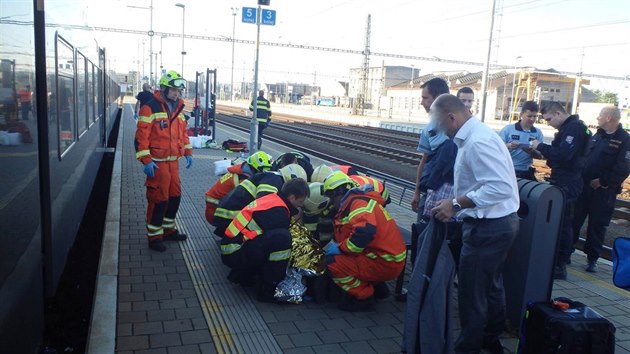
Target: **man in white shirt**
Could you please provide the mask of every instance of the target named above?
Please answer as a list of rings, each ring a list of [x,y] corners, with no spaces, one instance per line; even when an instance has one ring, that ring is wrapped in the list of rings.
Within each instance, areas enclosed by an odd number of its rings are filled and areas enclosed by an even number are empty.
[[[456,353],[478,353],[482,349],[495,353],[504,353],[498,337],[504,330],[505,314],[505,297],[501,272],[508,252],[518,232],[519,222],[516,212],[519,206],[519,195],[516,178],[510,155],[504,143],[494,131],[471,115],[470,110],[455,96],[446,94],[438,97],[431,106],[431,116],[438,126],[459,147],[455,164],[454,181],[455,198],[441,201],[432,211],[438,220],[447,221],[455,216],[463,221],[463,241],[458,272],[458,297],[460,318],[462,330],[455,347]]]

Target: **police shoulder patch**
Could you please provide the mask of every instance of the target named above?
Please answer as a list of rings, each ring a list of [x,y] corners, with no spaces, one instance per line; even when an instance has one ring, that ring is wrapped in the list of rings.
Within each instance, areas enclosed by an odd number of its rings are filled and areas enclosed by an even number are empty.
[[[567,136],[565,140],[568,144],[572,144],[572,143],[574,139],[574,137],[572,136]]]

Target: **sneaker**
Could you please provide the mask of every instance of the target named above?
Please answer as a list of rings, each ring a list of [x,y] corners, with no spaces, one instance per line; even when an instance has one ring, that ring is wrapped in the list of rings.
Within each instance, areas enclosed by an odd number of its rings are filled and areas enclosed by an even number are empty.
[[[484,338],[482,345],[482,350],[489,353],[494,354],[502,354],[504,353],[504,349],[499,339],[497,338],[490,339]]]
[[[187,235],[185,234],[179,233],[179,231],[178,230],[174,230],[174,231],[164,236],[164,240],[171,241],[182,241],[187,239]]]
[[[391,294],[389,288],[385,282],[381,282],[374,285],[374,298],[378,300],[382,300],[388,298]]]
[[[558,280],[566,280],[567,278],[567,274],[566,265],[556,265],[554,268],[553,279]]]
[[[597,271],[597,262],[595,261],[588,261],[588,264],[585,270],[587,271],[585,272],[596,273]]]
[[[361,300],[358,299],[353,296],[346,294],[343,300],[338,304],[338,308],[343,311],[352,312],[365,312],[374,311],[374,297],[369,297],[365,299]]]
[[[156,239],[152,241],[149,241],[149,248],[159,252],[163,252],[166,251],[166,247],[163,242],[162,239]]]

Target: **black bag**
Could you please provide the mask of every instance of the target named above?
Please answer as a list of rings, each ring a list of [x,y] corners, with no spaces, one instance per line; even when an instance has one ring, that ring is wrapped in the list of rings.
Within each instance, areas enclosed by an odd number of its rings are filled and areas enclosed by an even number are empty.
[[[551,302],[538,302],[528,304],[526,314],[523,320],[517,353],[524,354],[613,354],[615,349],[615,328],[612,323],[587,306],[579,302],[575,302],[565,298],[558,298]],[[564,310],[558,307],[568,303],[568,308]]]
[[[241,142],[236,140],[230,139],[229,139],[222,142],[222,148],[226,150],[229,150],[235,152],[241,152],[239,151],[247,152],[249,151],[247,147],[247,142]]]

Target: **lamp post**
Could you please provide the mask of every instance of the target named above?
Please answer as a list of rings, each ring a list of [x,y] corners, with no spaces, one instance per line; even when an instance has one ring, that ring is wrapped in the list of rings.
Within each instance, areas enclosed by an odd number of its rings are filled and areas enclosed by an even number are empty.
[[[160,38],[160,53],[159,51],[160,57],[160,72],[158,73],[158,77],[160,77],[162,76],[163,64],[163,39],[167,37],[168,36],[162,35]]]
[[[153,16],[153,0],[151,0],[150,5],[149,7],[145,7],[129,5],[126,7],[133,8],[142,9],[146,9],[150,10],[150,28],[148,32],[148,36],[150,37],[150,66],[149,64],[150,69],[149,84],[153,85],[154,83],[153,68],[153,43],[152,39],[154,34],[154,32],[152,28]],[[143,55],[144,57],[144,52]]]
[[[232,44],[231,70],[231,82],[230,89],[231,91],[230,96],[230,100],[234,102],[234,87],[233,89],[234,81],[234,66],[235,44],[235,21],[238,9],[239,8],[233,7],[231,7],[233,18]]]
[[[410,85],[409,102],[408,119],[409,123],[410,121],[412,109],[413,103],[412,105],[413,97],[413,87],[414,69],[414,65],[411,65],[411,72]]]
[[[181,57],[182,55],[181,62],[181,71],[180,75],[184,78],[184,57],[186,53],[185,50],[184,46],[185,26],[185,4],[179,3],[178,3],[174,5],[181,8],[182,8],[182,46]]]
[[[508,121],[511,121],[513,116],[513,112],[517,109],[514,98],[515,93],[516,75],[516,71],[518,63],[518,60],[522,58],[522,56],[517,56],[515,59],[514,69],[514,73],[512,85],[512,89],[510,107],[509,116]]]

